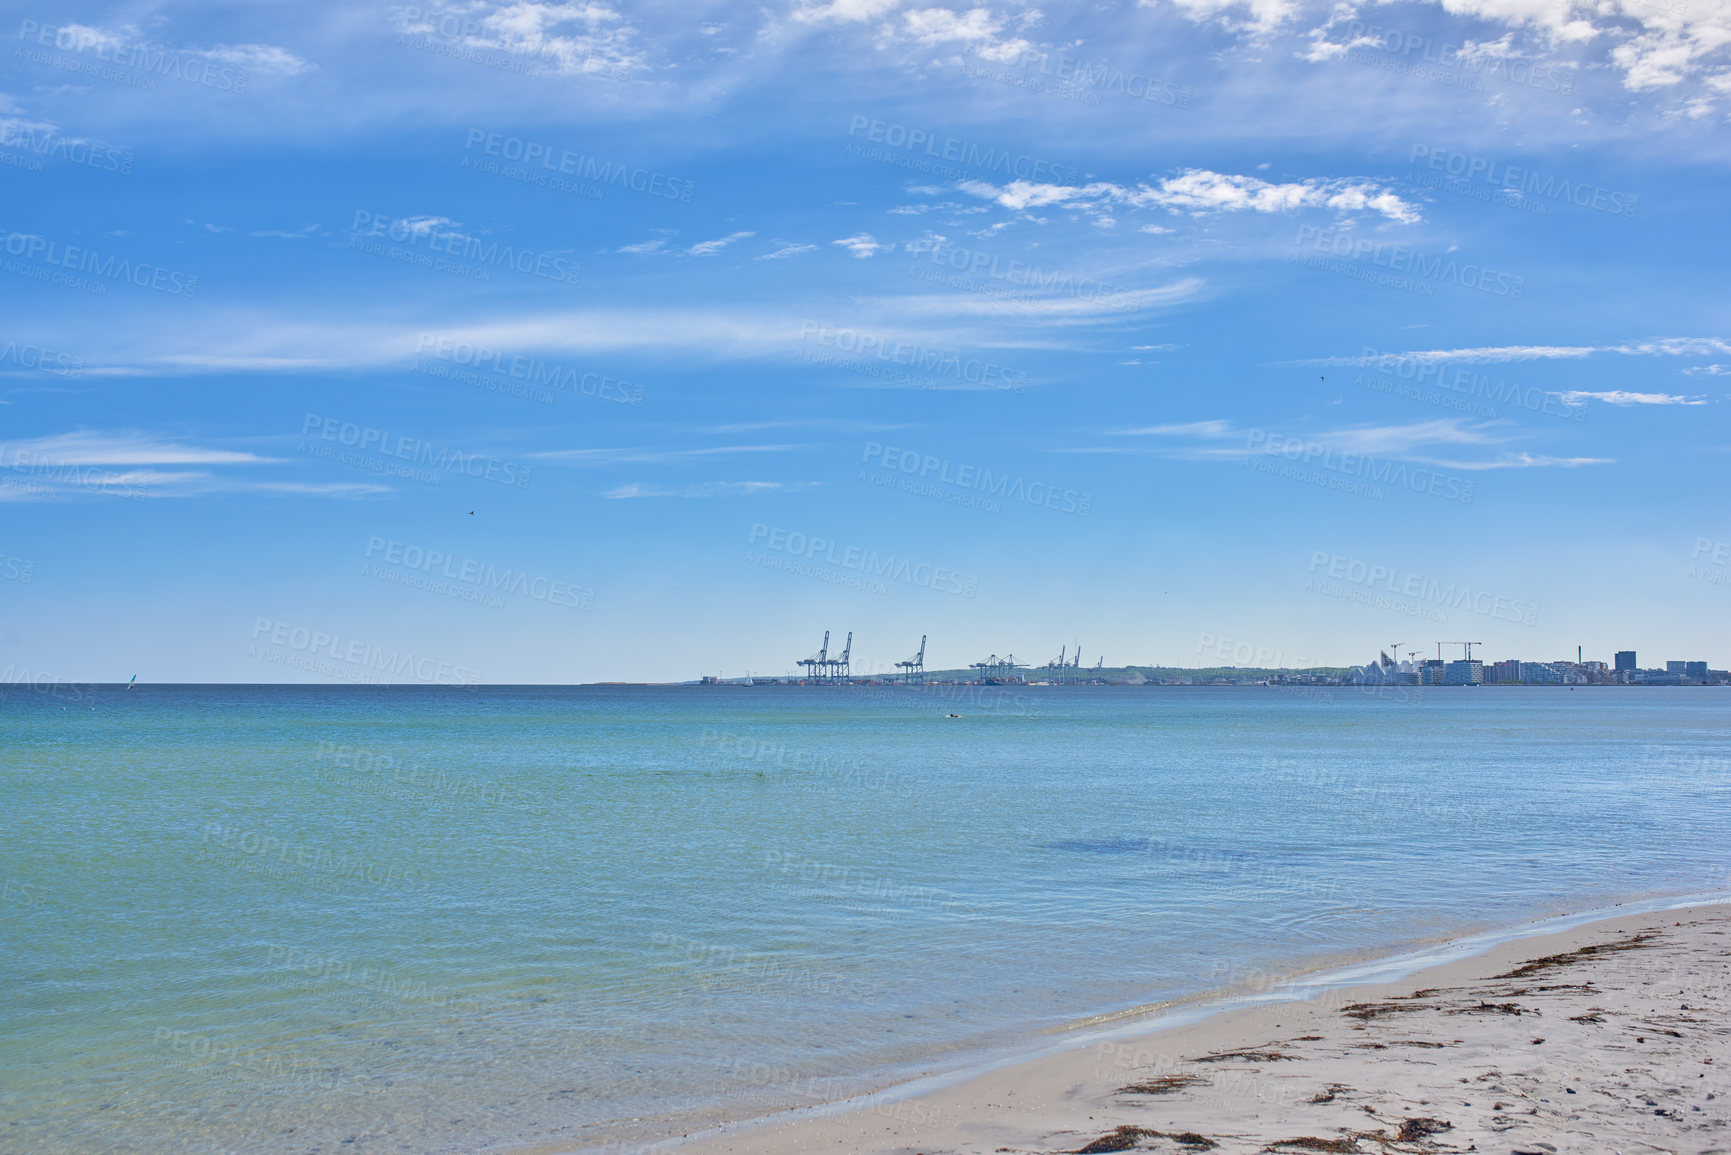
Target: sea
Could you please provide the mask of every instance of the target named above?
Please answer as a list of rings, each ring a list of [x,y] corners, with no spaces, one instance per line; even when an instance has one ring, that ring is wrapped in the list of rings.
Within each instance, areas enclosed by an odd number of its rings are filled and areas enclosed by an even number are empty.
[[[1258,687],[796,686],[372,687],[0,686],[0,778],[7,833],[0,845],[0,1152],[627,1152],[724,1123],[864,1095],[1051,1045],[1078,1027],[1221,994],[1265,991],[1294,976],[1619,902],[1726,890],[1731,859],[1731,691],[1683,687]]]

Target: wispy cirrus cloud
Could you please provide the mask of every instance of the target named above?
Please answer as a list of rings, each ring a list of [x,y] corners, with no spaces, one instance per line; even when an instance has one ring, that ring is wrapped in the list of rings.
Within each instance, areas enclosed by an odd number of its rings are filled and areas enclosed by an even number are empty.
[[[820,482],[715,481],[682,485],[627,484],[618,486],[606,492],[604,496],[611,500],[646,498],[721,498],[804,491],[818,487]]]
[[[21,455],[37,462],[64,465],[127,465],[264,464],[279,461],[247,452],[191,446],[157,439],[145,434],[133,432],[112,434],[80,429],[75,432],[6,443],[0,447],[0,452],[14,460]]]
[[[447,36],[449,27],[460,29],[457,39],[468,47],[502,52],[534,59],[555,72],[570,75],[602,73],[618,77],[645,66],[648,59],[634,44],[639,31],[611,6],[594,0],[549,3],[542,0],[461,0],[457,2],[398,8],[399,28],[410,35]]]
[[[1543,360],[1580,360],[1603,354],[1652,357],[1706,357],[1731,353],[1731,340],[1717,337],[1663,337],[1600,345],[1521,345],[1462,347],[1447,349],[1410,350],[1401,352],[1368,350],[1357,355],[1301,359],[1279,363],[1296,366],[1345,367],[1361,366],[1382,362],[1396,362],[1420,365],[1455,363],[1509,363]]]
[[[1594,391],[1567,390],[1559,393],[1566,403],[1575,404],[1593,400],[1616,406],[1647,405],[1681,405],[1692,406],[1709,404],[1706,397],[1689,397],[1677,394],[1624,391],[1620,390]]]
[[[1389,425],[1354,425],[1298,434],[1239,427],[1226,419],[1105,430],[1108,436],[1152,439],[1152,443],[1135,446],[1119,444],[1068,449],[1071,453],[1142,454],[1178,460],[1207,461],[1242,460],[1248,453],[1269,452],[1270,445],[1297,446],[1301,454],[1313,446],[1320,452],[1387,458],[1471,471],[1520,468],[1573,467],[1613,463],[1609,458],[1552,456],[1505,448],[1514,433],[1507,422],[1469,422],[1463,419],[1437,419]],[[1495,452],[1476,456],[1438,456],[1438,452],[1457,452],[1468,447]]]
[[[1177,214],[1244,212],[1283,214],[1306,209],[1321,209],[1344,213],[1371,213],[1399,223],[1412,223],[1422,219],[1417,206],[1383,183],[1355,178],[1316,178],[1278,184],[1242,174],[1224,174],[1204,169],[1188,169],[1174,176],[1130,186],[1107,181],[1078,186],[1019,180],[1000,186],[984,181],[962,181],[958,186],[962,191],[1019,213],[1057,205],[1099,216],[1124,209],[1161,209]]]
[[[744,454],[792,452],[804,447],[790,444],[761,444],[751,445],[712,446],[680,449],[623,447],[557,450],[534,453],[529,455],[536,458],[599,466],[622,464],[674,462],[684,460],[697,460],[720,456]]]
[[[779,248],[769,253],[758,256],[754,260],[771,260],[786,259],[816,250],[817,246],[813,244],[776,241]]]
[[[710,256],[717,255],[730,245],[738,241],[750,238],[756,235],[754,231],[737,231],[725,237],[697,243],[693,245],[686,251],[686,255],[693,256]]]
[[[863,232],[832,241],[832,245],[844,248],[854,257],[860,259],[870,258],[880,251],[893,250],[894,244],[880,244],[872,234]]]
[[[186,444],[135,431],[113,433],[85,429],[0,445],[0,502],[59,501],[77,497],[184,498],[223,493],[251,493],[333,497],[362,497],[393,492],[390,486],[363,482],[309,482],[261,478],[250,472],[256,467],[284,464],[283,459],[263,457],[249,452]],[[212,467],[249,466],[248,474],[239,474]]]

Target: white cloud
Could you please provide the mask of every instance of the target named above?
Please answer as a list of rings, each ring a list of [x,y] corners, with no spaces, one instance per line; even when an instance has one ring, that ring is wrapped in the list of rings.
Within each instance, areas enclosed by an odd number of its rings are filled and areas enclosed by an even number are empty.
[[[81,430],[76,432],[7,443],[2,447],[9,464],[15,464],[21,453],[34,462],[63,465],[261,464],[275,460],[244,452],[202,448],[161,441],[139,433],[108,434]]]
[[[848,237],[832,241],[832,245],[846,248],[853,257],[861,259],[870,258],[880,251],[893,250],[894,244],[880,244],[872,234],[862,232]]]
[[[236,65],[248,72],[292,76],[310,70],[313,66],[292,53],[277,45],[255,44],[221,45],[211,49],[203,50],[202,54],[212,59]]]
[[[1310,359],[1288,362],[1295,365],[1336,366],[1358,366],[1385,360],[1417,364],[1466,363],[1498,363],[1558,359],[1583,359],[1602,353],[1635,356],[1709,356],[1731,352],[1731,341],[1721,338],[1679,337],[1675,338],[1655,338],[1613,345],[1566,346],[1520,345],[1384,352],[1377,352],[1365,355]]]
[[[1104,217],[1110,206],[1122,205],[1137,208],[1163,208],[1175,213],[1238,212],[1285,213],[1303,209],[1329,209],[1340,213],[1373,212],[1401,224],[1420,220],[1418,209],[1387,186],[1371,181],[1347,179],[1313,179],[1277,185],[1248,175],[1225,174],[1195,168],[1152,184],[1144,182],[1132,188],[1107,181],[1075,186],[1017,180],[1000,187],[979,180],[960,183],[962,191],[1019,212],[1060,204]]]
[[[782,259],[817,250],[817,246],[813,244],[776,241],[775,243],[781,247],[770,253],[764,254],[753,259],[762,260],[769,260]]]
[[[803,22],[818,23],[832,22],[843,23],[862,23],[873,19],[896,8],[901,0],[832,0],[828,3],[816,4],[803,0],[794,13],[794,18]]]
[[[524,0],[496,3],[489,0],[461,0],[424,9],[399,8],[403,31],[417,35],[442,36],[442,28],[453,24],[462,30],[460,41],[468,46],[528,57],[566,75],[597,74],[623,76],[645,64],[645,57],[632,44],[638,32],[612,7],[600,2],[571,2],[551,3]]]
[[[1267,33],[1290,21],[1299,9],[1294,0],[1173,0],[1174,6],[1188,18],[1199,23],[1216,22],[1227,28],[1247,30],[1258,35]],[[1154,8],[1161,6],[1161,0],[1139,0],[1140,6]]]
[[[1523,451],[1502,449],[1487,457],[1437,457],[1430,451],[1480,448],[1489,451],[1506,444],[1510,436],[1505,423],[1482,422],[1474,426],[1461,419],[1434,419],[1393,425],[1357,425],[1301,434],[1281,432],[1279,445],[1296,444],[1318,453],[1353,454],[1368,458],[1389,458],[1469,471],[1515,468],[1574,467],[1612,463],[1612,459],[1537,455]],[[1165,458],[1202,461],[1241,460],[1248,454],[1268,451],[1275,434],[1237,428],[1228,421],[1219,419],[1112,431],[1117,436],[1151,436],[1191,443],[1133,449],[1117,446],[1083,448],[1070,452],[1091,453],[1142,452]]]
[[[724,237],[695,244],[687,250],[687,255],[694,256],[710,256],[718,254],[728,246],[740,240],[747,239],[756,235],[754,231],[739,231]]]
[[[0,478],[0,501],[55,501],[77,497],[157,498],[182,497],[287,484],[244,480],[199,469],[160,467],[230,465],[266,465],[281,462],[246,452],[208,448],[161,440],[139,432],[104,433],[87,429],[0,445],[0,467],[11,474]]]
[[[1045,294],[1033,289],[1020,289],[1005,283],[1009,291],[1004,295],[973,293],[934,294],[876,299],[878,304],[924,317],[947,315],[1031,320],[1042,319],[1057,323],[1097,323],[1127,319],[1131,314],[1144,309],[1177,304],[1199,296],[1206,283],[1199,277],[1187,277],[1165,285],[1148,288],[1068,294],[1055,290]],[[1080,284],[1090,279],[1078,273],[1073,280]],[[1112,290],[1111,286],[1101,286],[1097,289]]]
[[[796,451],[802,447],[790,444],[770,444],[699,447],[687,449],[617,448],[576,449],[548,451],[530,454],[537,458],[600,466],[622,464],[661,463],[746,453],[767,453]]]
[[[299,495],[344,497],[355,496],[369,496],[393,492],[390,486],[367,483],[250,482],[233,487],[252,491],[286,493]]]
[[[1206,421],[1159,425],[1110,431],[1115,435],[1132,436],[1188,436],[1210,438],[1233,436],[1233,428],[1229,421],[1217,419]]]
[[[616,251],[620,253],[627,253],[637,255],[655,255],[663,252],[668,239],[663,237],[650,240],[631,245],[623,246]]]
[[[668,486],[648,485],[632,483],[615,487],[604,495],[607,499],[666,498],[718,498],[755,495],[779,492],[799,492],[820,486],[820,482],[775,482],[742,481],[738,482],[710,482]]]
[[[262,43],[220,44],[210,48],[182,47],[160,44],[142,36],[136,26],[126,25],[114,30],[72,23],[59,27],[55,42],[75,45],[74,51],[102,58],[114,59],[127,49],[160,48],[174,55],[202,57],[214,61],[233,65],[243,72],[287,76],[292,76],[311,70],[314,66],[283,47]]]
[[[1634,392],[1617,390],[1609,391],[1585,391],[1569,390],[1560,392],[1560,396],[1569,404],[1577,404],[1590,400],[1596,400],[1608,404],[1621,406],[1638,405],[1704,405],[1708,403],[1705,397],[1687,397],[1675,394]]]
[[[1001,63],[1012,62],[1033,45],[1020,37],[1005,38],[1000,35],[1002,23],[994,18],[986,8],[976,7],[961,13],[945,8],[928,8],[904,13],[904,32],[917,43],[925,47],[958,42],[980,57]]]
[[[1608,48],[1600,59],[1620,73],[1624,88],[1633,92],[1652,92],[1676,87],[1692,80],[1700,83],[1689,113],[1698,115],[1731,88],[1731,73],[1722,51],[1731,41],[1731,7],[1717,0],[1699,4],[1685,0],[1437,0],[1442,10],[1453,16],[1492,23],[1510,30],[1496,39],[1477,42],[1463,35],[1460,55],[1469,67],[1498,59],[1541,59],[1561,45]],[[1311,60],[1339,54],[1353,45],[1327,41],[1327,33],[1339,20],[1332,18],[1328,25],[1312,30]],[[1550,68],[1561,74],[1574,65],[1551,57]],[[1517,33],[1531,42],[1524,51],[1513,43]]]
[[[310,224],[293,231],[272,229],[252,230],[249,235],[262,238],[298,239],[305,239],[322,234],[322,227],[315,224]]]

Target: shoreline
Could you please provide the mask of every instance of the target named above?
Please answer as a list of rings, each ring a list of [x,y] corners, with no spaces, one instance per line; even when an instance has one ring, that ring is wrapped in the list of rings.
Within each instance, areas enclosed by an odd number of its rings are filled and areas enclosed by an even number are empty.
[[[1440,983],[1486,983],[1504,967],[1579,948],[1635,927],[1634,934],[1689,918],[1721,921],[1731,934],[1731,892],[1648,897],[1453,938],[1412,950],[1321,967],[1246,993],[1207,992],[1151,1006],[1092,1016],[1068,1027],[1026,1037],[1013,1050],[949,1071],[936,1071],[848,1098],[743,1118],[678,1137],[537,1149],[574,1152],[671,1151],[700,1155],[746,1152],[774,1155],[837,1150],[905,1155],[936,1151],[1074,1151],[1113,1128],[1064,1144],[1109,1117],[1118,1085],[1154,1070],[1163,1092],[1156,1101],[1173,1110],[1194,1099],[1238,1126],[1244,1111],[1273,1106],[1305,1116],[1316,1112],[1274,1092],[1300,1070],[1286,1065],[1289,1054],[1266,1060],[1272,1069],[1237,1071],[1225,1093],[1209,1067],[1187,1072],[1181,1054],[1248,1046],[1258,1056],[1251,1035],[1290,1031],[1292,1022],[1338,1019],[1344,1008],[1395,1000]],[[1003,1114],[1017,1097],[1048,1126],[1074,1114],[1063,1141],[1005,1144]],[[1170,1144],[1154,1129],[1107,1149],[1200,1150],[1209,1148]],[[1235,1146],[1228,1136],[1188,1130],[1171,1133],[1251,1152],[1261,1146]],[[1451,1150],[1457,1145],[1381,1148],[1360,1131],[1371,1147],[1294,1148],[1290,1150]],[[983,1129],[998,1135],[987,1145],[969,1138]],[[1207,1085],[1206,1095],[1186,1090]],[[1731,1104],[1730,1086],[1720,1096]]]

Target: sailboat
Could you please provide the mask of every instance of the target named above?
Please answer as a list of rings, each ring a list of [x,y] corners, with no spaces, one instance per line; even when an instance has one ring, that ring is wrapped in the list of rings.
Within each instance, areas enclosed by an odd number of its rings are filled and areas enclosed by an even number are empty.
[[[136,688],[136,674],[134,674],[126,687],[129,691]]]

